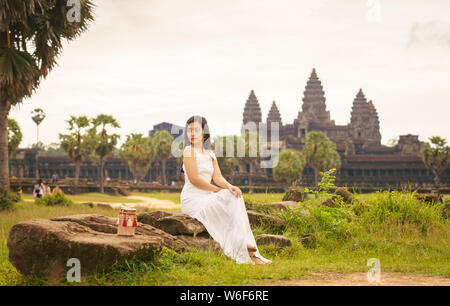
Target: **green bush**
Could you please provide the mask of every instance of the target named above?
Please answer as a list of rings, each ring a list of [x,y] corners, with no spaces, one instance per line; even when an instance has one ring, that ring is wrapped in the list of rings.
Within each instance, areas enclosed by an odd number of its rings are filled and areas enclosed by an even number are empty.
[[[440,206],[423,203],[414,198],[414,193],[405,193],[394,191],[390,193],[386,191],[382,192],[378,191],[374,199],[367,204],[370,206],[361,216],[364,223],[373,226],[382,226],[392,224],[397,224],[402,225],[413,224],[421,226],[424,229],[436,224],[441,223],[440,216]]]
[[[0,211],[5,210],[14,210],[15,208],[15,202],[18,202],[18,196],[15,194],[5,189],[1,191],[0,196]]]
[[[299,235],[313,234],[327,238],[333,238],[339,240],[346,240],[351,237],[355,226],[352,222],[354,215],[351,209],[345,207],[337,208],[322,206],[313,206],[309,209],[310,215],[303,215],[300,209],[284,210],[279,216],[288,222],[288,226],[296,230]]]
[[[40,198],[35,198],[35,203],[39,205],[54,206],[69,206],[74,204],[74,202],[66,196],[65,195],[64,193],[60,192],[53,195],[54,194],[48,195],[46,195]]]

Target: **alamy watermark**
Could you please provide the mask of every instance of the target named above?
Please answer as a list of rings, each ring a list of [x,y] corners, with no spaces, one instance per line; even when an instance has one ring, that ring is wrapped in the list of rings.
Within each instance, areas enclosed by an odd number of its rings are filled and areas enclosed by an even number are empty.
[[[67,261],[66,266],[68,267],[72,267],[67,271],[66,278],[67,282],[81,282],[81,267],[80,260],[77,258],[71,258]]]
[[[367,10],[366,14],[366,18],[369,23],[380,23],[381,21],[381,7],[380,0],[367,0],[366,4]]]
[[[81,5],[80,0],[67,0],[66,6],[70,7],[70,8],[67,12],[66,16],[68,21],[71,22],[80,22],[81,20]]]
[[[369,260],[368,258],[367,265],[369,267],[371,267],[367,273],[367,281],[371,283],[376,282],[381,282],[381,267],[380,260],[377,258],[370,258]]]
[[[264,123],[247,122],[242,128],[241,131],[242,136],[238,138],[236,144],[234,135],[220,137],[220,141],[215,142],[215,146],[214,151],[217,157],[258,157],[261,159],[260,164],[261,168],[275,168],[278,164],[278,158],[280,151],[280,143],[279,138],[280,122],[270,122],[270,128]],[[189,145],[189,140],[185,136],[186,130],[181,135],[176,137],[173,142],[171,148],[172,155],[177,158],[182,156],[183,152],[183,148],[180,148],[180,143],[187,142],[185,145]],[[175,135],[180,132],[180,128],[172,125],[171,134]],[[201,120],[196,118],[194,122],[201,124]],[[244,136],[249,131],[247,141]],[[207,127],[205,129],[204,133],[208,133]],[[267,137],[270,133],[270,139]],[[225,141],[225,149],[223,144]]]

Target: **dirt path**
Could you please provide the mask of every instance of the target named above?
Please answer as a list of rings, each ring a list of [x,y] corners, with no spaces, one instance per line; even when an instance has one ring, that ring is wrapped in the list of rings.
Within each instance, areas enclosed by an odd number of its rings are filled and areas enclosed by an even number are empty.
[[[143,196],[126,196],[127,199],[139,200],[142,202],[136,203],[110,203],[110,206],[114,208],[120,208],[120,206],[133,206],[137,208],[163,209],[180,209],[180,205],[177,204],[169,200],[164,200]]]
[[[367,277],[367,273],[363,272],[354,272],[352,273],[313,273],[313,275],[300,279],[294,279],[286,281],[275,282],[266,282],[255,284],[258,286],[450,286],[450,278],[431,276],[426,276],[417,274],[390,272],[381,272],[380,277],[380,282],[368,282]]]
[[[103,205],[107,205],[114,209],[120,209],[121,206],[130,206],[134,207],[138,209],[147,209],[145,208],[154,209],[175,209],[179,210],[181,206],[169,200],[164,200],[143,196],[128,196],[125,198],[130,199],[142,201],[137,203],[131,202],[112,203],[104,201],[91,201]],[[77,203],[86,203],[90,201],[75,201]],[[29,202],[34,202],[34,200],[28,199],[23,200]]]

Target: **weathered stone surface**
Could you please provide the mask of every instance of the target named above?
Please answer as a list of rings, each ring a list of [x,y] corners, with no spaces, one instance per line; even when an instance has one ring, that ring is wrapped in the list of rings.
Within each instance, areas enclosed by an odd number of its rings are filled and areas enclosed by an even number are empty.
[[[320,205],[331,207],[336,207],[336,205],[330,198],[326,198],[325,200],[320,203]]]
[[[273,227],[282,229],[286,226],[286,222],[280,218],[266,214],[262,213],[252,210],[247,210],[247,212],[249,220],[250,225],[253,226],[267,225]]]
[[[282,247],[286,247],[291,246],[291,241],[290,239],[286,237],[281,235],[265,234],[261,234],[256,237],[256,242],[258,245],[262,245],[273,244]]]
[[[154,253],[165,247],[173,249],[180,253],[188,247],[185,242],[161,230],[145,224],[139,224],[135,236],[125,237],[116,235],[117,229],[115,224],[116,219],[99,215],[89,214],[55,218],[51,220],[43,219],[33,219],[16,224],[11,229],[7,243],[9,250],[9,260],[18,271],[25,275],[35,275],[46,278],[53,279],[63,277],[69,268],[66,265],[69,258],[79,258],[81,265],[81,273],[83,275],[109,269],[116,262],[120,263],[130,259],[145,260],[152,260]]]
[[[305,246],[307,247],[312,246],[312,245],[314,241],[314,237],[315,238],[313,234],[304,234],[306,235],[301,235],[298,240]]]
[[[285,201],[303,202],[305,199],[305,195],[302,187],[294,186],[296,187],[290,187],[286,192],[282,200]]]
[[[441,194],[433,193],[428,193],[424,194],[414,194],[415,198],[426,203],[442,203],[444,202],[443,197]]]
[[[183,234],[188,235],[195,235],[202,232],[206,231],[206,230],[202,223],[195,219],[185,214],[178,212],[155,211],[149,212],[141,213],[137,215],[139,221],[143,223],[151,225],[173,235],[179,235]]]
[[[215,252],[217,253],[221,253],[221,248],[219,243],[211,238],[209,235],[203,235],[204,233],[201,234],[196,236],[195,237],[190,235],[176,235],[177,238],[184,241],[188,246],[189,247],[198,247],[202,248],[206,250],[211,249]]]
[[[104,203],[97,203],[97,207],[102,209],[109,210],[113,210],[113,207],[111,205]]]
[[[344,202],[347,203],[351,203],[353,200],[353,196],[349,191],[344,188],[340,187],[337,187],[334,193],[337,195],[342,196]]]

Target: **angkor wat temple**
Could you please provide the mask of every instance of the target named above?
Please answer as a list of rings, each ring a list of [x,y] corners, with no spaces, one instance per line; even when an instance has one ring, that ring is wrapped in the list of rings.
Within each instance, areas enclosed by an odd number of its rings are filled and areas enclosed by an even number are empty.
[[[361,88],[354,99],[350,118],[350,123],[346,125],[336,125],[330,116],[330,112],[326,110],[326,102],[324,90],[314,68],[304,90],[302,109],[291,124],[283,124],[279,110],[274,100],[264,123],[262,119],[262,113],[256,95],[252,89],[244,107],[241,131],[248,122],[261,123],[266,124],[268,131],[268,142],[270,138],[270,127],[272,122],[279,122],[279,148],[284,149],[293,149],[302,150],[304,144],[302,140],[306,138],[306,134],[310,131],[322,131],[334,142],[341,157],[342,166],[338,171],[337,183],[341,185],[358,186],[391,187],[406,186],[410,183],[414,186],[431,186],[434,179],[423,163],[421,150],[423,142],[419,141],[417,135],[400,135],[397,144],[393,146],[381,145],[380,123],[376,109],[372,101],[367,100]],[[313,181],[313,174],[312,169],[306,168],[303,175],[302,184],[311,185]],[[447,187],[450,183],[450,167],[442,173],[441,182]],[[266,169],[269,174],[271,169]]]
[[[262,114],[257,97],[252,89],[245,104],[242,125],[250,122],[266,124],[270,128],[270,122],[278,122],[280,127],[279,134],[279,145],[281,149],[291,149],[302,150],[303,140],[309,131],[323,131],[336,145],[341,158],[342,166],[338,169],[336,183],[338,185],[381,188],[392,187],[406,187],[410,184],[414,187],[431,187],[433,183],[432,173],[426,168],[422,160],[421,150],[423,142],[419,141],[417,135],[400,135],[396,146],[381,145],[380,122],[373,102],[367,100],[361,88],[357,94],[353,102],[349,125],[336,125],[326,108],[326,102],[324,90],[314,68],[304,90],[302,108],[297,117],[291,124],[283,124],[280,113],[274,101],[265,122],[262,121]],[[75,163],[66,156],[41,156],[36,159],[36,149],[19,149],[10,160],[10,175],[18,177],[36,177],[36,166],[41,178],[51,178],[54,173],[61,178],[74,176]],[[265,186],[274,186],[279,185],[274,181],[271,168],[252,167],[245,159],[241,159],[231,179],[233,184],[244,185],[251,181],[254,185]],[[106,174],[112,179],[133,180],[126,161],[116,157],[109,157],[105,163]],[[179,170],[179,161],[172,157],[166,163],[168,182],[184,180],[184,176]],[[89,159],[81,165],[80,179],[98,180],[98,167]],[[145,178],[146,181],[159,181],[161,173],[161,161],[155,160]],[[302,185],[312,186],[314,180],[312,168],[306,167],[301,181]],[[164,122],[154,126],[148,135],[152,135],[154,131],[164,129],[168,131],[177,130],[176,137],[180,134],[179,128],[172,129],[173,124]],[[450,166],[440,176],[442,185],[450,186]]]

